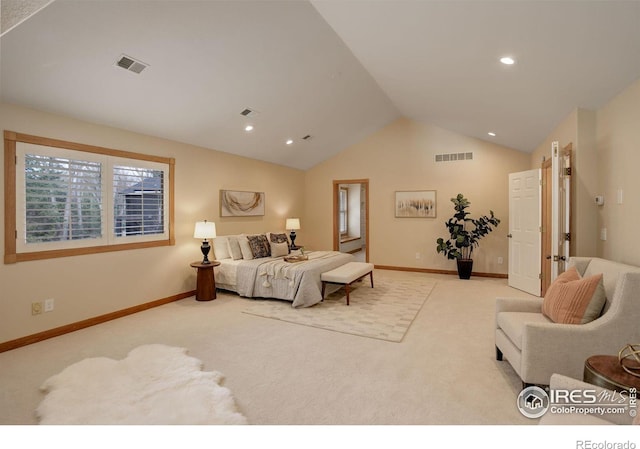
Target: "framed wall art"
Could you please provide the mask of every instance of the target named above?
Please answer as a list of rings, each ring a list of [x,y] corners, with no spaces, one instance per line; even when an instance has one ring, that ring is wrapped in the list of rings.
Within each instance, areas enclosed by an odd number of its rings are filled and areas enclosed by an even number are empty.
[[[264,192],[233,191],[234,190],[220,190],[220,217],[227,217],[250,216],[265,216],[265,196]]]
[[[402,218],[436,218],[436,190],[419,190],[417,191],[395,191],[395,217]]]

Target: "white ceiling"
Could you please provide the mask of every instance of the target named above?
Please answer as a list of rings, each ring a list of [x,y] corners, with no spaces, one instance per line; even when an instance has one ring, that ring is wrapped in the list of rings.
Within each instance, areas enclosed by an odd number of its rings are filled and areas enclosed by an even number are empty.
[[[574,107],[597,109],[640,76],[640,1],[364,1],[174,1],[56,0],[17,26],[3,33],[0,43],[1,100],[82,119],[306,170],[359,141],[402,115],[523,151],[532,151]],[[123,53],[150,65],[139,76],[114,65]],[[516,66],[502,66],[497,60],[506,53],[517,58]],[[246,107],[259,112],[248,119],[239,114]],[[248,121],[256,126],[250,134],[242,130]],[[287,138],[295,140],[292,146],[284,145]],[[12,4],[22,0],[1,0]]]

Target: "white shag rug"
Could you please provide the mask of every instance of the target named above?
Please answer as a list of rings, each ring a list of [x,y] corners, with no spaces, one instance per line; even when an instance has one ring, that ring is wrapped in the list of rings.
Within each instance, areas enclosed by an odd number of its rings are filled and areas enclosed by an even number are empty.
[[[223,375],[216,371],[208,372],[202,371],[202,361],[187,355],[187,349],[157,344],[151,344],[134,348],[125,359],[119,361],[104,357],[88,358],[72,365],[45,381],[41,388],[47,394],[36,410],[40,424],[131,424],[136,425],[159,424],[247,424],[246,418],[237,411],[235,401],[230,390],[221,386]]]

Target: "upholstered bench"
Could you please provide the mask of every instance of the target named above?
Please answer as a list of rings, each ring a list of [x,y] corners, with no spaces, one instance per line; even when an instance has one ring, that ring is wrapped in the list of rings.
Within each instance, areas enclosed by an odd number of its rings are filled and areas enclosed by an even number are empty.
[[[358,262],[349,262],[332,270],[321,274],[322,288],[322,298],[324,301],[325,287],[327,283],[334,284],[345,285],[346,293],[346,304],[349,305],[349,297],[350,285],[359,280],[369,275],[372,289],[374,287],[373,280],[373,273],[374,265],[370,263]]]

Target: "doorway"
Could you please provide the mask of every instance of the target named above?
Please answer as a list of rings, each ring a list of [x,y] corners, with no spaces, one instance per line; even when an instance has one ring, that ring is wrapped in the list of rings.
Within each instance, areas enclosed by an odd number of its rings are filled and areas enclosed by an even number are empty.
[[[574,167],[572,167],[572,142],[560,149],[558,141],[553,141],[552,146],[552,157],[547,163],[546,159],[542,164],[544,200],[542,212],[543,224],[543,250],[541,254],[542,274],[542,295],[544,295],[549,286],[558,275],[565,271],[570,255],[571,229],[571,204],[572,178]]]
[[[509,257],[508,280],[509,286],[519,289],[539,297],[541,288],[540,281],[540,225],[541,169],[535,169],[522,172],[509,174],[509,235]]]
[[[343,252],[350,253],[365,262],[369,262],[369,179],[353,179],[349,180],[333,180],[333,250]]]
[[[564,271],[570,255],[571,227],[571,181],[574,169],[571,164],[572,150],[572,143],[561,149],[555,140],[552,144],[551,158],[543,161],[541,168],[509,175],[509,285],[536,295],[544,296],[553,280]]]

